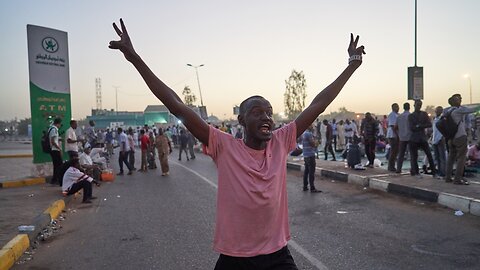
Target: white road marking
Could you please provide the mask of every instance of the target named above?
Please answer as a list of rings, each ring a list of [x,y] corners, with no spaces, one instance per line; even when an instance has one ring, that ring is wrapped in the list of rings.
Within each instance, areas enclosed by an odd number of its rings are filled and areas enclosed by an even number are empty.
[[[303,256],[314,266],[318,269],[323,270],[328,270],[328,268],[322,262],[317,259],[302,247],[297,243],[295,241],[291,239],[289,242],[289,245],[293,248],[299,253]]]
[[[318,269],[321,270],[328,270],[328,268],[322,262],[317,259],[301,246],[295,241],[291,239],[290,241],[289,239],[289,245],[299,253],[306,259],[314,266]],[[216,184],[212,181],[205,177],[201,175],[197,172],[185,166],[184,165],[174,161],[175,162],[171,162],[181,167],[194,174],[216,189],[218,189],[218,185]]]
[[[194,174],[203,180],[216,189],[218,188],[218,185],[216,184],[212,181],[205,177],[201,175],[195,171],[179,163],[174,161],[173,163],[174,163],[179,166],[185,169]]]

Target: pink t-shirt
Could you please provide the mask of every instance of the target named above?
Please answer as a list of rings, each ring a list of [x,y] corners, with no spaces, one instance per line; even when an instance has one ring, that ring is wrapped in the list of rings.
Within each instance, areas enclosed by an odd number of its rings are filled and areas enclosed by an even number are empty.
[[[204,147],[205,153],[212,157],[218,168],[218,186],[216,224],[214,242],[214,250],[225,255],[240,257],[249,257],[272,253],[284,247],[290,238],[288,219],[288,213],[286,181],[286,161],[288,153],[296,147],[296,126],[293,122],[273,132],[272,139],[268,142],[265,150],[255,150],[246,146],[242,139],[236,139],[230,135],[210,126],[208,147]]]

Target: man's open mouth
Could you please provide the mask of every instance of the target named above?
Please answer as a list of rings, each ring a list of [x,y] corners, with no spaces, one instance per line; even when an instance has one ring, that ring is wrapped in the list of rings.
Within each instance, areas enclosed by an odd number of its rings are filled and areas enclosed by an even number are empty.
[[[263,134],[270,134],[271,132],[271,126],[268,124],[264,124],[260,126],[260,132]]]

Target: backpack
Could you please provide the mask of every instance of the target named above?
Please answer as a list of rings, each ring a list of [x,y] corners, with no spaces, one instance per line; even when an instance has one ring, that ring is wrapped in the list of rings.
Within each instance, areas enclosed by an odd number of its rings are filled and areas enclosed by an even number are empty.
[[[42,151],[45,153],[49,153],[51,152],[51,148],[49,135],[52,129],[52,127],[50,127],[47,132],[42,135],[41,140]]]
[[[458,127],[461,121],[457,124],[454,120],[451,115],[452,113],[455,109],[449,110],[446,114],[442,115],[438,122],[436,123],[436,127],[439,131],[445,138],[447,140],[453,139],[458,129]]]

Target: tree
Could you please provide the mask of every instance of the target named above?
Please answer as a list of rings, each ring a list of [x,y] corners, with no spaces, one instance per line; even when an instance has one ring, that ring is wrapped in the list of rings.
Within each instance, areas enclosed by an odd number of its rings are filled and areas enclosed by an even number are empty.
[[[185,86],[182,93],[184,97],[184,101],[187,106],[193,106],[193,103],[196,102],[196,97],[192,92],[189,86]]]
[[[285,80],[286,86],[286,90],[284,96],[285,114],[289,119],[293,119],[300,114],[305,106],[306,92],[306,81],[304,76],[303,71],[297,72],[296,70],[292,70],[292,72],[288,80]]]

